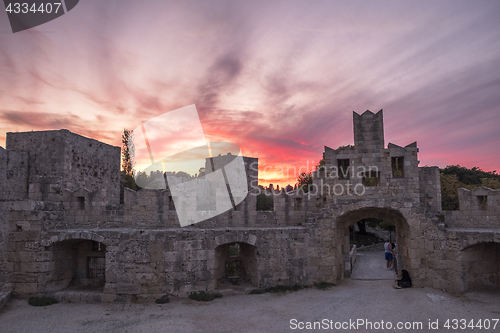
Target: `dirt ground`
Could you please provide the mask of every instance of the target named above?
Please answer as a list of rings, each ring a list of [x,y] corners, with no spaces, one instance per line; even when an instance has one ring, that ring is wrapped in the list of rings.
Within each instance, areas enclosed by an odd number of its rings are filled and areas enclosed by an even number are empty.
[[[392,323],[392,332],[491,332],[500,331],[500,322],[493,331],[493,319],[500,318],[500,292],[477,292],[456,296],[442,291],[424,288],[394,289],[389,280],[345,280],[344,282],[327,290],[309,289],[281,294],[241,295],[224,297],[207,303],[184,299],[171,301],[167,304],[59,304],[43,307],[32,307],[24,300],[12,300],[0,313],[0,331],[4,333],[17,332],[169,332],[181,333],[208,332],[259,332],[331,331],[336,332],[387,332],[387,322]],[[445,329],[444,325],[447,319],[465,319],[468,325],[473,318],[475,326],[479,319],[491,321],[489,330],[475,328],[460,329],[460,321],[456,328]],[[422,322],[422,328],[410,329],[395,329],[398,322]],[[307,322],[323,322],[323,329],[300,330],[301,324],[306,328]],[[345,326],[358,320],[370,321],[373,326],[359,322],[360,326]],[[438,330],[429,330],[429,320],[434,323],[438,320]]]
[[[353,272],[352,278],[326,290],[312,288],[280,294],[273,294],[224,296],[211,302],[198,302],[187,299],[176,299],[167,304],[59,304],[43,307],[32,307],[24,300],[12,300],[0,313],[0,333],[52,332],[157,332],[180,333],[212,332],[216,333],[255,332],[311,332],[315,331],[350,332],[500,332],[500,322],[496,322],[500,317],[500,292],[471,292],[464,295],[453,295],[444,291],[424,288],[393,289],[395,273],[386,269],[384,252],[359,252]],[[484,324],[489,324],[489,329],[484,329]],[[474,328],[469,327],[473,319]],[[445,327],[447,319],[449,326]]]

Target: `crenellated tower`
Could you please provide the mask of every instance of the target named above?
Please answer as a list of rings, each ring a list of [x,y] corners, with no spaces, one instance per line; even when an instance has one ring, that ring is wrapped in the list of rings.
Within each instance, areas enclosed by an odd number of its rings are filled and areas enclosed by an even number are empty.
[[[383,116],[383,111],[381,110],[374,114],[374,113],[368,110],[361,115],[353,111],[354,142],[355,147],[372,151],[382,149],[384,148],[384,139]]]

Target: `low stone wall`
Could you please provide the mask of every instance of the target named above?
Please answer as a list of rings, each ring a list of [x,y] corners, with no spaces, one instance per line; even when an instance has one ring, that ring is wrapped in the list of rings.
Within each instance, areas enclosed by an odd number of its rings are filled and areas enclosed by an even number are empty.
[[[345,270],[345,277],[350,277],[352,273],[354,266],[357,254],[356,244],[355,246],[354,244],[348,256],[346,254],[345,256],[346,260],[344,264]]]
[[[254,228],[228,229],[224,228],[202,229],[192,227],[162,230],[117,229],[68,230],[43,234],[39,240],[31,240],[39,245],[35,256],[15,256],[15,251],[11,256],[14,261],[20,265],[20,272],[9,274],[15,285],[16,296],[26,297],[32,294],[56,293],[71,285],[89,279],[81,263],[87,262],[88,257],[100,256],[99,247],[105,252],[106,281],[101,296],[89,295],[84,292],[58,294],[58,297],[69,297],[68,301],[91,302],[95,301],[95,297],[116,300],[127,299],[143,295],[156,295],[167,294],[184,296],[194,291],[206,290],[213,291],[217,289],[218,280],[224,276],[225,252],[219,250],[228,244],[240,243],[242,251],[240,260],[250,283],[256,287],[266,287],[282,284],[296,284],[305,285],[327,280],[331,273],[317,268],[319,264],[313,254],[319,251],[320,245],[316,229],[306,227]],[[97,248],[90,250],[91,244]],[[80,251],[84,246],[88,251]],[[313,244],[318,244],[316,250]]]
[[[396,233],[394,232],[391,233],[390,231],[381,229],[379,228],[374,228],[367,226],[366,225],[366,230],[367,232],[375,235],[384,241],[390,238],[394,241],[395,237],[396,237]]]
[[[350,252],[350,258],[351,268],[354,268],[355,263],[357,256],[357,248],[354,244]]]
[[[357,247],[357,251],[361,252],[366,251],[383,251],[384,249],[384,243],[379,243],[375,244],[367,246],[362,246],[358,248]]]
[[[0,310],[7,304],[10,299],[11,293],[12,292],[0,292]]]

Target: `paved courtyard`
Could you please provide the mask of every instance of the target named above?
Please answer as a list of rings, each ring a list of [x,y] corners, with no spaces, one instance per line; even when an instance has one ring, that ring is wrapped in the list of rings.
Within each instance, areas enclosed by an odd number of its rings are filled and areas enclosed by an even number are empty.
[[[393,279],[376,279],[373,274],[370,279],[360,279],[360,272],[365,268],[365,272],[379,272],[392,274],[372,263],[376,260],[384,264],[378,252],[360,252],[353,278],[327,290],[318,290],[314,288],[283,294],[241,295],[229,296],[206,303],[197,302],[185,299],[175,300],[163,305],[152,304],[57,304],[45,307],[33,307],[28,305],[26,300],[12,300],[0,313],[1,332],[7,333],[14,332],[158,332],[186,333],[203,332],[231,333],[238,332],[295,332],[299,331],[362,332],[491,332],[500,331],[500,322],[493,331],[494,319],[500,318],[500,292],[471,292],[464,295],[455,295],[439,290],[427,288],[393,289]],[[468,325],[473,318],[475,326],[480,320],[490,319],[490,329],[467,328],[460,329],[461,322],[457,322],[457,329],[453,329],[453,319],[465,319]],[[308,322],[320,322],[325,329],[300,330],[303,324],[305,329]],[[411,325],[416,329],[396,329],[399,322],[403,325]],[[429,329],[429,321],[435,324],[437,319],[438,330]],[[449,318],[450,330],[443,326]],[[393,329],[386,329],[389,322]],[[361,324],[352,327],[353,322]]]
[[[388,271],[386,268],[386,263],[384,255],[384,251],[367,251],[365,252],[358,252],[352,273],[351,279],[356,280],[389,280],[393,281],[396,279],[396,275],[394,271]]]

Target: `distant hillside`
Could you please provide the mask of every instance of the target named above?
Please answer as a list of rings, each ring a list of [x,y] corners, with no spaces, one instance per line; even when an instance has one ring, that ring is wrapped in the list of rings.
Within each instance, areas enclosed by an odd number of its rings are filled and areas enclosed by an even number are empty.
[[[486,172],[477,167],[474,167],[470,169],[456,165],[452,165],[440,170],[442,201],[442,210],[459,210],[458,192],[458,188],[462,187],[470,190],[482,186],[494,189],[500,189],[500,175],[496,171]]]

